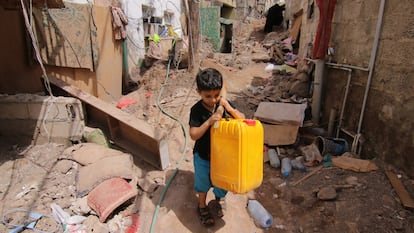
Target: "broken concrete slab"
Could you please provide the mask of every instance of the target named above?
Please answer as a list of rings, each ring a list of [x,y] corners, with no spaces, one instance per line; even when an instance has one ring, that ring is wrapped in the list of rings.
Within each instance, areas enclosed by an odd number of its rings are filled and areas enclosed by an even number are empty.
[[[102,159],[107,157],[124,155],[125,153],[120,151],[97,144],[93,143],[80,143],[82,144],[77,144],[68,148],[64,151],[64,156],[71,158],[75,161],[82,165],[88,165],[96,162]]]
[[[59,171],[60,173],[65,174],[71,169],[73,165],[73,161],[67,160],[60,160],[60,162],[59,160],[55,166],[55,170]]]
[[[305,116],[304,112],[308,104],[293,104],[289,103],[267,102],[261,102],[258,107],[254,115],[255,118],[261,121],[268,123],[286,125],[290,125],[303,126],[304,115]]]
[[[0,124],[0,130],[4,132],[8,132],[8,135],[26,136],[32,138],[32,144],[38,145],[50,142],[61,143],[67,145],[71,145],[73,141],[81,141],[83,132],[85,126],[83,110],[81,102],[77,99],[69,97],[56,97],[27,94],[19,94],[17,95],[1,95],[0,98]]]
[[[116,177],[120,177],[130,179],[134,179],[133,169],[133,165],[132,156],[128,154],[113,156],[104,158],[94,163],[80,168],[77,177],[77,195],[80,197],[87,195],[91,190],[104,180]]]

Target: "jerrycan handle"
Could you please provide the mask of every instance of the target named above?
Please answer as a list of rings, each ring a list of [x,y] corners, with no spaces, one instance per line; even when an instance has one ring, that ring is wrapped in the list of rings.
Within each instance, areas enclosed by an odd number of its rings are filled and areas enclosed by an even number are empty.
[[[219,105],[216,111],[217,112],[218,112],[222,115],[224,111],[224,107],[221,105]],[[219,121],[216,121],[213,126],[214,128],[218,128],[219,126]]]
[[[243,122],[244,122],[249,126],[255,126],[256,124],[256,120],[246,119],[244,119]]]

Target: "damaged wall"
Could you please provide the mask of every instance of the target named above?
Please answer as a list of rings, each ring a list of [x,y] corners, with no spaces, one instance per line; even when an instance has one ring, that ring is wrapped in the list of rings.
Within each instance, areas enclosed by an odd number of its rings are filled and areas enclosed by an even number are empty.
[[[58,77],[64,80],[70,84],[76,86],[89,93],[108,102],[115,101],[121,96],[122,86],[122,59],[121,46],[120,42],[114,40],[110,10],[107,6],[95,5],[94,16],[95,24],[97,28],[97,40],[99,51],[97,68],[93,71],[86,69],[50,65],[46,66],[47,75]],[[38,61],[34,59],[34,55],[31,55],[33,50],[30,37],[26,31],[23,15],[21,10],[5,10],[0,6],[0,26],[2,34],[0,41],[4,45],[0,58],[2,64],[0,70],[0,92],[9,94],[24,93],[34,93],[43,91],[41,78],[42,74]],[[57,55],[61,50],[65,55],[64,47],[55,46]],[[81,54],[77,54],[75,59],[80,59]],[[57,40],[58,36],[50,40]]]
[[[146,49],[145,34],[143,21],[144,15],[151,15],[156,17],[163,18],[162,24],[166,23],[165,14],[166,11],[173,13],[169,19],[174,31],[179,37],[183,37],[183,33],[180,20],[182,16],[181,13],[185,13],[182,10],[181,0],[158,1],[146,0],[136,0],[130,1],[124,0],[120,0],[123,10],[128,18],[128,24],[126,27],[128,34],[127,40],[128,54],[128,62],[130,70],[132,70],[140,67],[145,54]]]
[[[414,48],[414,25],[411,19],[414,12],[414,6],[410,0],[386,0],[385,9],[377,56],[361,129],[364,142],[362,148],[361,157],[366,158],[378,157],[389,163],[395,165],[412,177],[414,177],[414,161],[410,158],[414,151],[414,138],[413,134],[414,126],[413,112],[414,108],[414,80],[410,76],[414,69]],[[331,44],[335,50],[333,62],[367,68],[368,66],[374,39],[379,10],[380,0],[368,0],[364,1],[337,1],[332,25]],[[348,100],[345,106],[343,125],[345,129],[354,133],[357,131],[365,89],[369,72],[353,70]],[[326,67],[324,78],[324,96],[322,124],[327,125],[331,109],[336,109],[338,113],[341,108],[346,84],[347,72]],[[306,55],[307,43],[314,40],[317,23],[316,19],[307,20],[304,16],[301,34],[300,58]],[[307,17],[307,6],[311,1],[303,0],[302,5]],[[320,15],[315,6],[314,18]],[[352,143],[352,138],[348,138]]]
[[[13,10],[6,10],[2,7],[0,7],[0,32],[2,36],[0,38],[0,43],[2,46],[2,51],[0,55],[0,63],[1,61],[0,72],[1,82],[0,89],[0,93],[15,94],[19,92],[34,93],[44,90],[42,88],[42,84],[39,78],[41,75],[41,71],[40,67],[36,65],[36,63],[29,58],[28,48],[30,48],[30,41],[26,40],[24,22],[21,11]]]

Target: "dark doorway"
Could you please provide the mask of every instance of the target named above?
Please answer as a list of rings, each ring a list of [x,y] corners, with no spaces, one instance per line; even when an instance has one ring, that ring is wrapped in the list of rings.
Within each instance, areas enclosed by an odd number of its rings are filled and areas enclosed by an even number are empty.
[[[221,43],[220,52],[225,53],[231,53],[232,51],[232,39],[233,35],[232,31],[233,25],[231,24],[221,24],[221,30],[220,41]]]

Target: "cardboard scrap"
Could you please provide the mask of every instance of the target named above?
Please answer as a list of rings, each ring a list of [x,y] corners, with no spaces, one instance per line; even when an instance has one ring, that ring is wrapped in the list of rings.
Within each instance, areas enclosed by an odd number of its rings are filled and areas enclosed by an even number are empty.
[[[264,129],[264,143],[270,146],[289,145],[295,143],[295,142],[297,138],[297,134],[299,127],[300,126],[290,125],[277,125],[269,124],[262,122],[262,125]]]
[[[332,158],[333,166],[334,166],[347,170],[351,170],[357,172],[367,172],[377,170],[378,168],[375,164],[370,161],[354,158],[343,156],[338,156],[340,157],[336,157]]]

